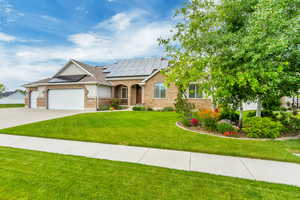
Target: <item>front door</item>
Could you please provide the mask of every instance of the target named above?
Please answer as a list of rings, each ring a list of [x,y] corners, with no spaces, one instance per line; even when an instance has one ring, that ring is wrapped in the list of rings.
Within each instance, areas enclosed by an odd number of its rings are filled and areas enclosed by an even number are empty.
[[[142,102],[142,88],[138,85],[137,84],[136,91],[136,104],[141,104]]]

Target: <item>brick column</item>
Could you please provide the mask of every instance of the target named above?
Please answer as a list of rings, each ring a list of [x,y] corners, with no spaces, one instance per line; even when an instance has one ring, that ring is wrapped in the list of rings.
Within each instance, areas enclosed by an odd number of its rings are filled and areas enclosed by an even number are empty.
[[[132,105],[131,92],[131,85],[126,86],[128,87],[128,105],[131,106]]]
[[[139,85],[141,86],[142,94],[142,104],[144,104],[144,99],[145,91],[144,93],[145,88],[144,85]]]

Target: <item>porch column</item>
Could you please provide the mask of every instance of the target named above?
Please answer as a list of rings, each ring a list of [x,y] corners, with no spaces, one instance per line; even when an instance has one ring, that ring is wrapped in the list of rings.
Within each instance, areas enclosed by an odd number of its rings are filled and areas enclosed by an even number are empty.
[[[144,87],[146,86],[142,85],[139,85],[141,86],[142,94],[142,104],[144,104],[144,94],[145,96]]]
[[[132,105],[131,92],[131,85],[129,85],[127,86],[128,90],[128,105],[131,106]]]
[[[111,96],[112,98],[116,98],[115,93],[115,87],[114,85],[111,89]]]

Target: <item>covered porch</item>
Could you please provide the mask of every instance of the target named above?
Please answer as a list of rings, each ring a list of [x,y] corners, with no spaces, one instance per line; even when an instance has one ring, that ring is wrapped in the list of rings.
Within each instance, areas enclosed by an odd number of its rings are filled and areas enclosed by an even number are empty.
[[[138,84],[130,85],[125,85],[121,84],[113,87],[112,97],[120,100],[120,105],[126,105],[130,106],[137,105],[141,105],[144,103],[143,100],[143,86],[142,86]]]

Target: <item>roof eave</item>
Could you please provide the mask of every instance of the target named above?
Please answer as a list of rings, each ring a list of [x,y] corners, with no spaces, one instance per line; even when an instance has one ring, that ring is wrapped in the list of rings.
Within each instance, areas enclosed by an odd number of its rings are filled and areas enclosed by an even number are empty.
[[[45,86],[58,85],[75,85],[90,84],[104,85],[111,86],[111,84],[109,83],[105,83],[97,81],[91,81],[89,82],[77,82],[61,83],[45,83],[29,84],[28,84],[22,86],[26,88],[31,87]]]

